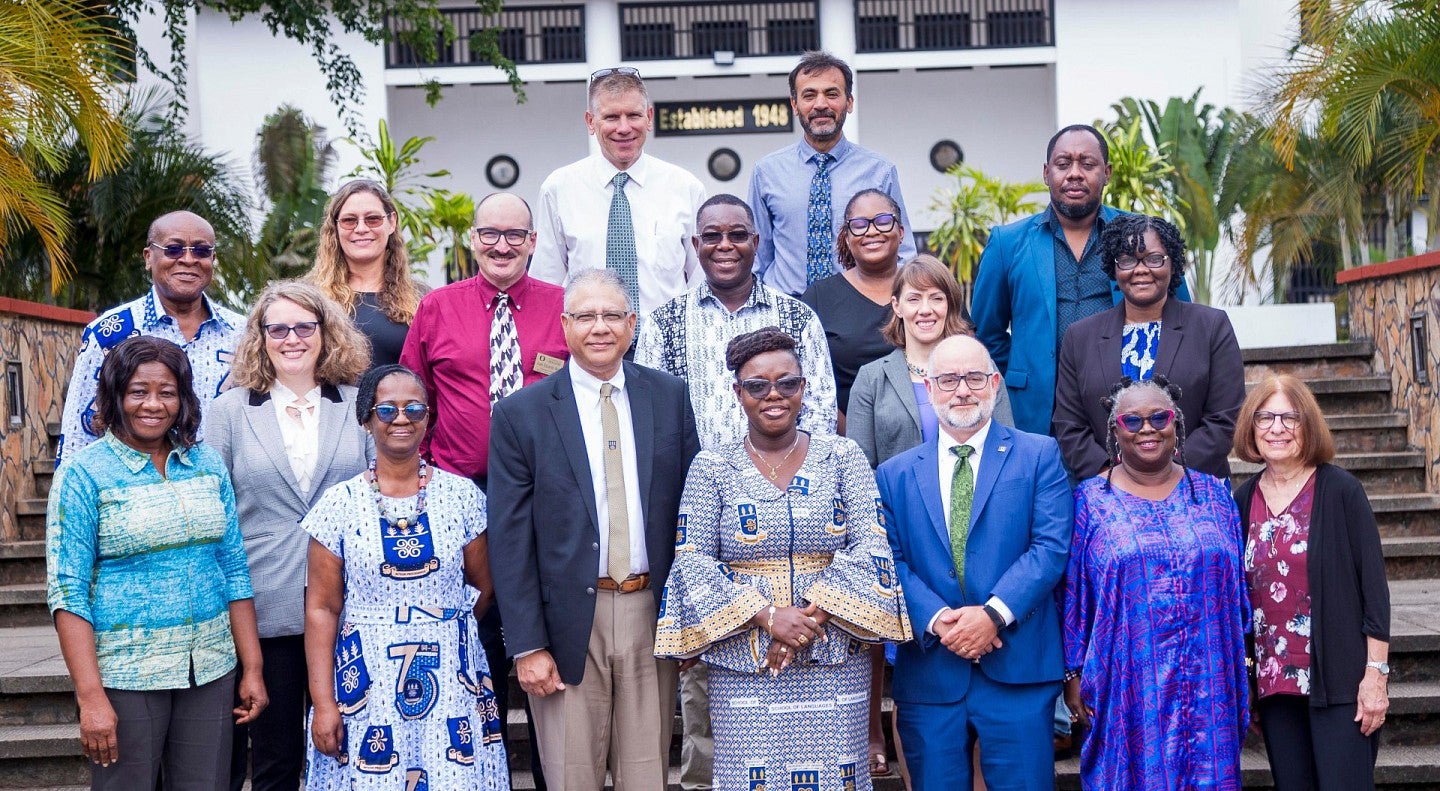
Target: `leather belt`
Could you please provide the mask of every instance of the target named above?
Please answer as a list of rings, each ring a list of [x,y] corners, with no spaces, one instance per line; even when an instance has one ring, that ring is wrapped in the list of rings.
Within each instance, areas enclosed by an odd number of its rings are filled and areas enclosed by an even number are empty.
[[[608,577],[598,577],[596,588],[603,590],[616,591],[623,594],[649,589],[651,582],[650,574],[646,573],[638,575],[632,575],[619,583]]]

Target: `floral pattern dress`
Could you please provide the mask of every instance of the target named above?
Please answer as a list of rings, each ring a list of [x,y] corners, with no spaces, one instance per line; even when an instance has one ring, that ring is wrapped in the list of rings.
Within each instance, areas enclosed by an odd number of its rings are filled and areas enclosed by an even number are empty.
[[[486,530],[484,496],[472,481],[432,467],[425,517],[401,528],[380,518],[375,497],[363,473],[328,490],[302,522],[303,529],[344,562],[345,602],[335,649],[335,689],[345,728],[344,753],[337,759],[319,752],[310,740],[306,791],[389,789],[397,791],[509,791],[509,781],[494,687],[471,612],[479,593],[464,582],[462,549]],[[417,498],[383,498],[387,514],[414,514]]]
[[[1254,615],[1258,688],[1261,698],[1276,694],[1309,695],[1311,662],[1311,600],[1308,582],[1308,535],[1315,490],[1314,473],[1289,505],[1277,514],[1272,514],[1259,486],[1255,488],[1247,521],[1249,525],[1244,561]]]

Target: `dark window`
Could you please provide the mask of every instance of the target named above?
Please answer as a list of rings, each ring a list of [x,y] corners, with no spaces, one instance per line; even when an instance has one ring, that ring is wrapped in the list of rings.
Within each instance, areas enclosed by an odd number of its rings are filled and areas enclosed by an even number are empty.
[[[668,59],[675,57],[674,34],[674,23],[658,22],[654,23],[634,23],[622,25],[622,60]]]
[[[402,41],[397,42],[397,52],[396,63],[400,65],[415,65],[448,64],[454,63],[454,47],[446,43],[443,31],[434,32],[435,40],[435,60],[422,61],[414,47]]]
[[[707,57],[718,51],[732,51],[738,55],[749,54],[749,37],[748,22],[744,20],[722,20],[720,21],[696,21],[692,28],[693,55],[697,57]]]
[[[583,29],[579,26],[547,26],[542,29],[541,39],[543,59],[548,62],[585,61],[585,46]]]
[[[971,44],[971,30],[970,14],[959,12],[948,13],[916,14],[914,30],[915,36],[915,49],[920,50],[955,49],[968,48]]]
[[[772,19],[767,24],[768,54],[799,54],[805,51],[819,48],[818,30],[816,20],[812,19]]]
[[[988,45],[993,47],[1004,46],[1023,46],[1044,45],[1048,43],[1048,26],[1044,11],[1040,10],[992,12],[987,14],[988,36]]]
[[[899,21],[897,16],[891,15],[882,16],[863,16],[858,19],[857,40],[857,52],[886,52],[899,50]]]
[[[511,27],[498,29],[496,40],[501,54],[515,63],[520,63],[528,60],[526,50],[526,32],[524,27]],[[470,63],[488,62],[474,48],[473,43],[470,48]],[[470,32],[472,42],[485,28],[473,28]]]

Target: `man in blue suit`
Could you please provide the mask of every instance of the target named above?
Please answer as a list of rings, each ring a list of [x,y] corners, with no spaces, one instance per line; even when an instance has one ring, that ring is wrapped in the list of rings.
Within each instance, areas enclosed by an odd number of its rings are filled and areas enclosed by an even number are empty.
[[[982,773],[989,789],[1053,789],[1052,716],[1063,673],[1061,633],[1054,591],[1066,565],[1072,526],[1071,492],[1057,443],[1052,438],[1010,429],[990,420],[1001,379],[984,346],[967,336],[954,336],[940,343],[932,354],[926,386],[942,429],[937,439],[890,459],[876,471],[896,572],[918,635],[898,648],[893,686],[904,753],[916,791],[972,787],[972,755],[977,739],[982,743]]]
[[[1092,125],[1070,125],[1049,140],[1042,175],[1052,200],[1044,212],[992,229],[979,265],[972,303],[977,338],[988,348],[1008,387],[1017,429],[1049,435],[1054,404],[1058,353],[1065,331],[1075,322],[1118,304],[1123,297],[1102,268],[1099,238],[1104,225],[1122,212],[1102,204],[1103,192],[1111,174],[1106,140]],[[1178,296],[1188,302],[1190,292],[1182,282]]]

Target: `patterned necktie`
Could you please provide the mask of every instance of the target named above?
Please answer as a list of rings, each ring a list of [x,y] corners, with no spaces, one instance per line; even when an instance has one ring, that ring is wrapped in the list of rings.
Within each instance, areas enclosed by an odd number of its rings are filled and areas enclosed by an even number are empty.
[[[834,267],[835,240],[832,228],[833,221],[830,179],[828,169],[829,162],[835,157],[827,153],[816,154],[818,166],[811,183],[807,214],[807,285],[832,275]]]
[[[607,570],[611,578],[617,582],[625,580],[630,575],[630,536],[623,463],[621,451],[618,414],[611,397],[615,389],[611,383],[606,382],[601,385],[601,412],[604,447],[602,455],[606,488],[608,519]]]
[[[617,173],[612,180],[614,187],[608,221],[606,245],[606,267],[616,273],[625,284],[632,310],[639,310],[638,291],[638,268],[634,229],[630,205],[624,189],[630,177],[623,171]]]
[[[959,581],[963,587],[965,560],[965,553],[974,492],[974,482],[973,471],[968,459],[974,451],[974,447],[967,445],[961,445],[950,448],[957,458],[951,484],[949,533],[952,553]]]
[[[510,301],[507,293],[501,291],[496,298],[496,305],[489,334],[490,370],[490,400],[492,404],[501,398],[520,389],[522,382],[520,366],[521,356],[515,324],[509,305]]]

